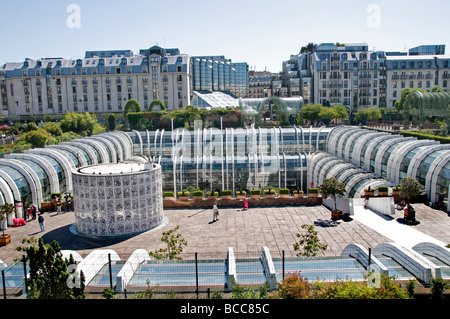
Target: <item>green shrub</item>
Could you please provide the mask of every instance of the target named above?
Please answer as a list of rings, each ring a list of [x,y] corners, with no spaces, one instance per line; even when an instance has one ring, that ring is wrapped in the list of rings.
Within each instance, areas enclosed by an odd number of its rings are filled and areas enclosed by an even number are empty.
[[[247,194],[246,191],[240,190],[241,191],[237,191],[236,194],[239,195],[246,195]]]
[[[429,139],[433,140],[438,141],[443,144],[450,144],[450,137],[444,137],[436,135],[420,133],[416,132],[408,131],[402,131],[399,133],[405,137],[407,137],[412,136],[417,138],[418,139]]]
[[[386,186],[379,186],[378,188],[378,192],[388,192],[388,187]]]
[[[214,191],[214,192],[209,191],[208,193],[207,191],[207,195],[210,196],[218,196],[218,192]]]
[[[288,189],[283,188],[279,189],[279,194],[290,194],[290,193],[289,189]]]
[[[260,189],[253,189],[255,190],[251,190],[250,193],[252,195],[260,195],[261,193]]]
[[[195,196],[203,196],[203,191],[194,191],[193,194]]]
[[[190,192],[188,191],[183,190],[177,193],[179,197],[180,196],[189,196],[190,194]]]
[[[166,191],[165,193],[164,191],[164,197],[174,197],[174,192],[170,191]]]
[[[319,193],[319,189],[317,188],[310,188],[308,189],[308,193],[314,194],[312,193],[317,194]]]
[[[231,196],[232,194],[232,190],[224,190],[221,192],[222,196]]]
[[[264,192],[266,194],[276,194],[276,191],[273,189],[265,189]]]
[[[293,191],[293,193],[298,194],[304,194],[303,190],[301,190],[297,189]]]

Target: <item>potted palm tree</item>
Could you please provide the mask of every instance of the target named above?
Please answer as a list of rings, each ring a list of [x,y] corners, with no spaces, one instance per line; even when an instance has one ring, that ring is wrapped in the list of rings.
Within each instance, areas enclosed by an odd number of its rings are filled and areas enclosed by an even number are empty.
[[[364,189],[364,195],[367,196],[374,196],[374,189],[369,186],[368,188]]]
[[[297,198],[302,198],[304,196],[304,192],[301,190],[297,189],[293,191],[294,197]]]
[[[237,191],[236,194],[236,198],[239,199],[245,199],[247,194],[246,195],[246,191],[240,190],[241,191]]]
[[[15,206],[12,204],[5,203],[7,204],[0,205],[0,224],[2,228],[2,233],[0,236],[0,246],[4,246],[10,243],[11,243],[11,241],[10,234],[5,234],[5,231],[4,231],[6,227],[5,223],[9,215],[10,215],[15,212]]]
[[[189,198],[190,192],[183,190],[182,191],[177,193],[178,196],[180,200],[185,201],[187,201]]]
[[[210,191],[208,192],[207,193],[208,199],[217,199],[218,195],[218,192],[214,191]]]
[[[276,192],[274,189],[265,189],[264,192],[265,198],[275,198]]]
[[[396,187],[392,187],[392,196],[399,196],[400,187],[398,186],[394,186]]]
[[[342,218],[342,212],[341,210],[337,210],[337,206],[336,199],[337,195],[344,195],[345,193],[345,184],[334,177],[330,177],[330,178],[325,179],[321,185],[321,192],[325,194],[330,195],[332,196],[334,200],[334,204],[335,208],[331,211],[333,220],[334,219],[338,219]]]

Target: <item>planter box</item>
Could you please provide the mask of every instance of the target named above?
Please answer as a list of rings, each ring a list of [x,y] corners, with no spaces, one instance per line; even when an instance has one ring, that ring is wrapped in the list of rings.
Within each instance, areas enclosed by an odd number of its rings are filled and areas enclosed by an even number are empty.
[[[186,201],[190,200],[189,199],[189,197],[187,196],[179,196],[179,200]]]
[[[378,196],[388,196],[388,192],[378,192]]]
[[[302,194],[296,193],[294,193],[294,194],[294,198],[303,198],[304,196],[303,192]]]
[[[374,196],[374,192],[364,192],[364,195],[367,196]]]
[[[289,198],[290,196],[290,194],[280,194],[280,198]]]
[[[232,196],[230,195],[223,195],[221,198],[221,199],[228,200],[232,198]]]
[[[193,199],[196,200],[202,200],[203,198],[203,196],[193,196]]]
[[[308,194],[308,197],[318,197],[318,194],[316,193],[312,193]]]
[[[175,200],[175,197],[164,197],[165,200]]]
[[[3,236],[4,235],[0,235],[0,246],[5,246],[10,243],[11,243],[11,241],[10,234],[6,234]]]
[[[217,200],[217,196],[210,195],[209,194],[208,199],[212,199]]]
[[[265,198],[275,198],[275,194],[265,194]]]
[[[334,219],[342,219],[342,211],[340,210],[332,210],[331,213],[331,218]]]
[[[245,199],[246,197],[246,195],[236,195],[236,198],[239,199]]]
[[[260,195],[250,195],[250,198],[255,199],[260,199]]]

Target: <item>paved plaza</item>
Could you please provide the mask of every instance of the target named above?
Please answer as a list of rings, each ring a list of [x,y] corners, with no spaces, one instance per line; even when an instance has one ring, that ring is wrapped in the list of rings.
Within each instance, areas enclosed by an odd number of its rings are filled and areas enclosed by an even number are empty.
[[[402,244],[407,245],[408,235],[412,241],[417,240],[419,234],[427,236],[446,244],[450,243],[450,219],[448,213],[434,209],[422,204],[414,204],[420,224],[415,226],[406,226],[398,223],[397,218],[403,217],[401,210],[389,218],[370,211],[361,210],[349,221],[333,221],[330,217],[330,212],[325,206],[298,206],[252,207],[247,211],[242,211],[238,208],[221,208],[219,220],[213,223],[212,209],[164,209],[167,225],[132,237],[112,238],[90,238],[77,235],[74,231],[74,212],[69,212],[58,215],[54,212],[45,213],[45,231],[41,233],[37,220],[31,220],[24,226],[7,228],[6,233],[11,234],[12,243],[0,249],[0,259],[7,263],[21,256],[15,249],[23,238],[36,237],[43,237],[45,243],[49,243],[54,240],[58,241],[63,250],[76,250],[83,258],[96,249],[113,249],[118,253],[122,260],[126,260],[137,248],[152,251],[165,247],[160,240],[163,232],[180,225],[179,233],[188,241],[184,253],[214,254],[216,253],[225,254],[231,246],[237,254],[246,254],[257,255],[262,246],[267,246],[274,257],[279,256],[284,249],[286,257],[296,256],[292,246],[297,239],[296,234],[303,233],[302,224],[314,224],[322,243],[326,243],[328,247],[325,255],[340,255],[343,248],[352,243],[361,244],[364,248],[375,247],[382,242],[390,242],[402,237]],[[398,236],[401,229],[396,226],[407,227],[412,231],[405,231],[405,236]]]

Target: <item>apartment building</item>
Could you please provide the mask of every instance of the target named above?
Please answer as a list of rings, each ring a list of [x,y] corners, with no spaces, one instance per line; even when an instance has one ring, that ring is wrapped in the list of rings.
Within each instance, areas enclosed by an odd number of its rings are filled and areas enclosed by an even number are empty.
[[[130,50],[106,51],[87,51],[84,58],[72,59],[60,58],[26,59],[22,62],[7,63],[0,67],[0,86],[2,105],[1,111],[3,116],[63,114],[67,112],[88,112],[95,113],[122,112],[126,102],[130,99],[137,99],[144,110],[148,110],[150,103],[155,99],[163,100],[168,110],[180,109],[190,104],[191,93],[190,88],[190,73],[189,56],[185,54],[180,54],[178,49],[165,49],[155,46],[149,49],[141,50],[139,55],[134,55]]]
[[[395,102],[400,99],[401,91],[406,88],[415,89],[422,89],[429,92],[434,86],[438,86],[445,90],[450,90],[449,80],[450,82],[450,55],[412,55],[407,56],[386,56],[386,70],[387,84],[386,89],[387,103],[387,107],[394,107]]]
[[[284,61],[282,74],[279,80],[271,84],[274,95],[293,96],[301,95],[306,102],[328,105],[339,103],[347,106],[350,110],[361,107],[394,107],[395,102],[400,98],[401,90],[406,88],[430,90],[436,84],[445,90],[449,89],[448,81],[450,72],[449,63],[450,56],[445,54],[445,45],[431,45],[414,47],[407,52],[370,51],[368,44],[346,44],[320,43],[312,47],[309,51],[296,55],[292,55],[288,61]]]

